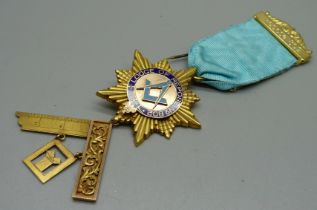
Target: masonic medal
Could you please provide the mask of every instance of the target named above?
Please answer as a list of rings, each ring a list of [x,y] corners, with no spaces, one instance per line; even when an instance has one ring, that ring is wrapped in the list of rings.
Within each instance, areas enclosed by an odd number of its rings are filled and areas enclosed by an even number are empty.
[[[26,165],[42,183],[45,183],[77,160],[81,158],[81,163],[72,196],[75,199],[90,201],[96,201],[98,194],[107,152],[109,145],[112,127],[122,124],[133,124],[134,140],[136,146],[140,145],[151,133],[156,132],[169,139],[173,131],[176,126],[181,126],[195,128],[202,127],[191,111],[191,108],[200,98],[188,88],[195,73],[195,68],[191,68],[178,71],[172,70],[166,58],[152,65],[139,51],[135,51],[133,64],[131,70],[116,70],[118,85],[98,91],[97,95],[110,101],[117,104],[118,110],[113,119],[109,121],[90,120],[40,114],[20,112],[16,113],[22,130],[48,133],[57,135],[54,139],[25,158],[23,161]],[[66,136],[70,136],[86,138],[86,145],[84,151],[74,154],[67,149],[62,143]],[[66,157],[63,162],[61,156]],[[59,158],[56,153],[61,153]]]
[[[214,35],[203,38],[195,42],[186,54],[172,56],[154,63],[152,63],[137,50],[134,53],[134,58],[130,69],[116,69],[117,85],[96,91],[98,96],[116,105],[117,111],[114,117],[108,121],[83,119],[69,117],[23,112],[16,112],[21,130],[46,133],[56,135],[53,139],[26,157],[23,162],[39,180],[44,184],[78,160],[81,161],[72,196],[75,200],[96,201],[100,187],[102,175],[104,170],[112,129],[119,125],[131,125],[135,145],[139,146],[153,133],[158,133],[169,140],[176,126],[195,128],[201,128],[201,124],[191,110],[192,106],[199,101],[199,97],[190,89],[191,82],[200,83],[215,89],[223,91],[234,91],[242,87],[252,85],[285,72],[294,66],[305,63],[310,59],[312,52],[307,48],[301,35],[290,25],[266,12],[261,11],[248,21],[231,27]],[[68,136],[86,139],[85,146],[82,152],[73,153],[65,147],[64,142]],[[168,62],[172,60],[188,57],[188,68],[181,70],[174,70]]]
[[[176,125],[181,126],[195,128],[200,128],[201,126],[199,122],[191,111],[191,107],[199,100],[199,97],[189,89],[189,85],[195,73],[195,68],[191,68],[178,71],[173,70],[166,59],[160,61],[152,65],[148,59],[144,57],[139,51],[135,51],[133,64],[130,70],[116,70],[118,85],[98,91],[97,95],[111,102],[117,104],[118,110],[113,119],[114,123],[125,124],[133,124],[134,140],[136,146],[140,145],[151,133],[156,132],[169,139]]]

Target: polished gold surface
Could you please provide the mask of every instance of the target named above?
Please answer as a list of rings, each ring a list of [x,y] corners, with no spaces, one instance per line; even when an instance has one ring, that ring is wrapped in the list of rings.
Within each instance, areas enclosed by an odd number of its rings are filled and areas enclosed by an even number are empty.
[[[96,201],[97,199],[99,189],[104,166],[109,144],[112,126],[111,122],[96,121],[92,121],[90,127],[86,145],[85,149],[83,153],[77,180],[75,186],[73,193],[73,198],[82,200],[91,201]]]
[[[180,126],[196,128],[200,128],[201,126],[199,122],[191,111],[191,107],[200,99],[197,95],[188,89],[193,77],[196,72],[195,68],[191,68],[178,71],[172,69],[166,58],[154,64],[151,64],[148,59],[144,57],[139,51],[135,51],[133,64],[131,69],[127,70],[116,70],[118,85],[98,91],[97,95],[105,99],[118,105],[118,110],[113,120],[115,123],[126,124],[132,124],[135,138],[135,145],[137,146],[144,142],[144,140],[154,132],[159,133],[169,139],[176,126]],[[181,84],[183,93],[183,100],[178,110],[170,116],[162,119],[156,119],[144,116],[137,111],[134,107],[129,107],[132,103],[128,100],[127,89],[129,80],[138,72],[150,68],[160,68],[173,74]]]
[[[301,64],[307,62],[311,57],[312,51],[306,47],[304,40],[300,34],[294,28],[284,21],[281,20],[272,16],[269,12],[261,11],[255,15],[255,19],[264,27],[281,43],[297,58],[297,64]]]
[[[19,118],[18,122],[22,130],[29,131],[49,133],[53,134],[57,134],[62,133],[69,136],[82,137],[87,137],[90,122],[89,120],[81,119],[66,117],[49,115],[32,113],[22,112],[16,112],[16,116]]]
[[[72,153],[62,144],[60,140],[55,138],[51,141],[31,154],[26,157],[23,161],[25,164],[34,174],[42,183],[45,183],[66,168],[72,164],[76,159]],[[55,156],[56,154],[55,150],[58,150],[66,159],[63,161],[59,158]]]

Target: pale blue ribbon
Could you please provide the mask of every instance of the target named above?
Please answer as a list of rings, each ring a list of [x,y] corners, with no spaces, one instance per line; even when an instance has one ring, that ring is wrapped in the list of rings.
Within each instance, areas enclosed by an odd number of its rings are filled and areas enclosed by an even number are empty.
[[[212,36],[207,37],[195,42],[189,51],[188,56],[188,66],[197,68],[197,76],[205,78],[202,82],[219,90],[228,90],[258,82],[276,75],[292,67],[297,61],[295,57],[280,43],[262,26],[256,20],[252,19],[246,22],[229,28]]]

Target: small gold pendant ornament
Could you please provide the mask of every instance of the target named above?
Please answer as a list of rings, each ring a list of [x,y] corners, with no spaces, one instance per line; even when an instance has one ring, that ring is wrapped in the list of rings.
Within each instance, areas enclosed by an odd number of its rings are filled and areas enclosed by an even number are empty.
[[[184,70],[176,71],[172,69],[168,61],[164,59],[152,65],[148,59],[144,57],[139,51],[135,51],[133,64],[131,70],[116,70],[118,85],[98,91],[97,95],[105,99],[118,105],[118,110],[113,119],[114,123],[123,124],[132,124],[135,138],[135,146],[139,145],[154,132],[159,133],[169,139],[176,125],[179,126],[195,128],[199,128],[202,126],[191,111],[193,104],[199,101],[199,97],[189,89],[189,85],[196,72],[195,68],[189,68]]]
[[[57,135],[55,139],[54,139],[25,158],[23,161],[26,165],[35,175],[43,184],[52,178],[76,161],[77,158],[60,142],[66,137],[59,135]],[[60,157],[57,157],[55,153],[61,153],[61,156],[67,157],[63,162]],[[41,159],[35,162],[39,157]],[[53,168],[47,172],[47,171],[51,167]]]

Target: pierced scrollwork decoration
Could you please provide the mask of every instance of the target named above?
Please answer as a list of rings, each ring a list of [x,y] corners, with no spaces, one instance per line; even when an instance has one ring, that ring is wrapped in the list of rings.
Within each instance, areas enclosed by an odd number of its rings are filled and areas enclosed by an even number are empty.
[[[111,129],[111,125],[112,124],[98,121],[93,121],[90,128],[91,130],[90,134],[87,139],[87,143],[85,151],[82,158],[79,176],[73,195],[74,198],[79,198],[79,199],[95,201],[98,194],[101,176],[103,169],[104,162],[108,147],[109,140],[109,136]]]

